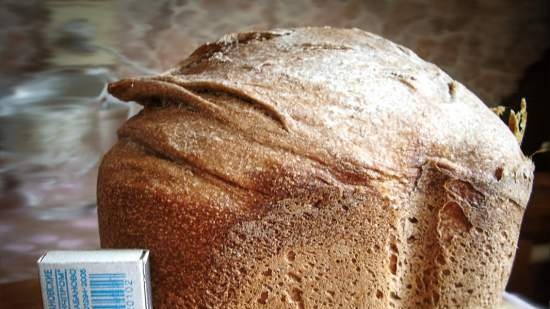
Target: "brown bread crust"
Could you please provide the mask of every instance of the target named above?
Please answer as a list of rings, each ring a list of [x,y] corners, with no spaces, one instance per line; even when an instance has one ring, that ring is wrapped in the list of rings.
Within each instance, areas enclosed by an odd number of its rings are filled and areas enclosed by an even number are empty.
[[[119,129],[119,141],[102,160],[98,183],[98,200],[101,243],[104,248],[147,248],[151,249],[155,308],[492,308],[499,302],[511,269],[523,213],[531,191],[534,165],[522,153],[512,133],[477,97],[434,65],[419,59],[412,51],[358,29],[302,28],[227,35],[215,43],[204,44],[175,69],[158,76],[121,80],[108,88],[116,98],[137,101],[146,108]]]

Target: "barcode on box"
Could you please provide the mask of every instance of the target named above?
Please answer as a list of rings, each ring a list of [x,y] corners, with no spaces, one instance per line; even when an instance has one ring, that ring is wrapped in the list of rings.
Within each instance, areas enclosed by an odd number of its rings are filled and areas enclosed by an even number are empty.
[[[126,279],[126,275],[123,273],[107,273],[99,274],[90,274],[89,277],[91,296],[92,309],[126,309],[135,308],[131,297],[133,290],[132,281]]]
[[[149,281],[148,250],[91,250],[89,251],[49,251],[38,260],[44,305],[44,309],[151,309],[151,293]]]

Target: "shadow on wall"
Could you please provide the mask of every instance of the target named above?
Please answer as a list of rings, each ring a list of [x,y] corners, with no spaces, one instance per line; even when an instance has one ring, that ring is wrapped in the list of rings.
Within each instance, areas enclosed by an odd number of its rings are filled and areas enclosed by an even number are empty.
[[[544,142],[550,142],[550,97],[549,93],[550,89],[550,49],[547,49],[540,60],[528,67],[524,76],[520,81],[516,92],[510,96],[503,100],[503,105],[518,109],[521,98],[525,98],[527,102],[527,107],[528,117],[526,130],[522,146],[524,153],[530,155],[540,148]],[[540,153],[533,157],[537,171],[550,171],[550,153]]]

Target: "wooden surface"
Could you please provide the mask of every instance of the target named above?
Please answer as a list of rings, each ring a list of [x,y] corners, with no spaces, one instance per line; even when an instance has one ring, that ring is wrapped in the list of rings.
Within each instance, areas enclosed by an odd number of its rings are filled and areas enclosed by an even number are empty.
[[[0,284],[0,309],[43,309],[39,281],[36,279],[27,280],[5,284]],[[518,308],[509,303],[503,302],[503,304],[495,309],[513,309]]]
[[[4,284],[0,284],[0,309],[43,309],[42,302],[39,281],[36,279],[14,282]]]

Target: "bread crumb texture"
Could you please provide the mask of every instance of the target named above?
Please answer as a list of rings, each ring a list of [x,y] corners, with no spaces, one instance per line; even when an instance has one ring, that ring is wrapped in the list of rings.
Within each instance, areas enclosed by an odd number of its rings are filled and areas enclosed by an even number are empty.
[[[101,242],[103,248],[147,248],[151,250],[154,308],[493,308],[499,303],[512,266],[522,215],[532,189],[533,163],[523,155],[513,134],[478,98],[431,63],[424,62],[411,51],[372,34],[357,29],[303,28],[232,34],[202,46],[176,68],[158,76],[127,79],[109,85],[110,92],[121,99],[137,101],[145,108],[118,130],[119,141],[103,158],[98,179],[98,205]]]

